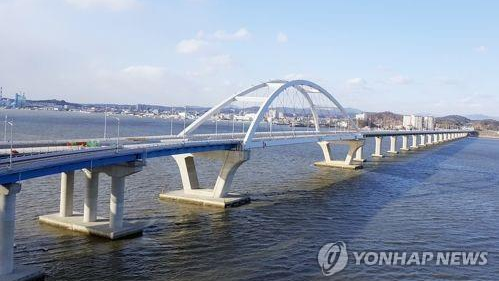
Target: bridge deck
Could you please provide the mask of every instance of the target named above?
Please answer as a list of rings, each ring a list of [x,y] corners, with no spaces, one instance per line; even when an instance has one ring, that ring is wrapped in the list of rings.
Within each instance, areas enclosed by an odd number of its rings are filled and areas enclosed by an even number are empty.
[[[179,154],[223,150],[241,149],[243,141],[244,133],[226,133],[222,134],[204,134],[188,136],[188,139],[181,136],[151,136],[120,138],[121,145],[118,150],[109,144],[116,140],[108,139],[104,140],[108,146],[65,151],[64,150],[46,153],[13,157],[11,166],[9,158],[0,159],[0,184],[4,184],[74,170],[89,168],[94,168],[132,161],[144,161],[148,158],[152,158]],[[246,149],[324,141],[347,140],[379,136],[414,135],[458,132],[454,130],[447,130],[445,131],[371,131],[367,132],[345,131],[326,132],[306,131],[278,131],[270,133],[256,133],[250,145]],[[54,141],[25,142],[18,145],[21,147],[29,145],[35,146],[47,144],[54,145],[64,145],[72,140],[56,140]],[[76,140],[80,141],[91,141],[89,140]],[[0,143],[0,147],[6,145]]]

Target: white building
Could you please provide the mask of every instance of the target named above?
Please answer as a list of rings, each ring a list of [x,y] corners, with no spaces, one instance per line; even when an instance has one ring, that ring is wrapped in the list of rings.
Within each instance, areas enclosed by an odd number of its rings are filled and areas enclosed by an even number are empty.
[[[412,119],[410,115],[404,115],[403,118],[403,127],[407,130],[413,129],[412,128]]]
[[[419,116],[412,115],[412,124],[414,129],[418,130],[422,130],[423,128],[423,117]]]
[[[362,120],[362,121],[367,119],[366,113],[358,113],[360,114],[356,114],[355,117],[356,120]]]
[[[407,130],[412,130],[410,129],[418,130],[422,130],[423,128],[423,117],[414,115],[406,115],[404,116],[403,117],[403,127]]]
[[[424,128],[427,130],[434,130],[435,128],[435,120],[433,116],[425,116],[424,119]]]

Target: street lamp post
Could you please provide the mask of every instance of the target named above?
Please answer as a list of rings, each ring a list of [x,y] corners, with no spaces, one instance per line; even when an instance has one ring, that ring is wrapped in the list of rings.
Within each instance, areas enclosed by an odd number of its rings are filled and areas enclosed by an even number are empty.
[[[184,131],[186,127],[187,111],[187,106],[184,106],[184,113],[183,126]]]
[[[170,135],[173,136],[173,111],[174,109],[172,105],[170,115]]]
[[[104,124],[104,139],[108,138],[107,137],[107,105],[105,108]]]
[[[13,167],[12,166],[13,147],[13,128],[14,124],[13,121],[9,121],[11,122],[7,122],[6,124],[10,125],[10,149],[9,164],[9,168]]]
[[[119,146],[120,130],[120,118],[116,117],[112,117],[117,120],[117,132],[116,147],[116,152],[118,152]]]
[[[7,122],[8,122],[7,120],[8,116],[6,115],[5,114],[4,129],[4,142],[8,141],[7,140]]]

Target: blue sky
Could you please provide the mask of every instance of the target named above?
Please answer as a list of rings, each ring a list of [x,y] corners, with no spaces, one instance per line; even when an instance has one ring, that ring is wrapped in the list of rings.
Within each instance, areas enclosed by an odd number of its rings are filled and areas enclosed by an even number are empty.
[[[237,91],[256,83],[275,78],[312,80],[330,91],[343,105],[369,111],[393,111],[401,113],[454,114],[479,114],[498,116],[499,30],[498,1],[294,1],[126,0],[0,0],[0,84],[4,89],[4,94],[11,96],[20,89],[33,99],[57,98],[78,102],[93,102],[212,105]]]

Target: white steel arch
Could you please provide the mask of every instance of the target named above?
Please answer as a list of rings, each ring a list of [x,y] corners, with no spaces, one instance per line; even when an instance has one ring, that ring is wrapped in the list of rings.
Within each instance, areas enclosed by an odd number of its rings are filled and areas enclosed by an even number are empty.
[[[304,80],[295,80],[291,81],[281,80],[272,80],[251,87],[232,96],[222,102],[209,110],[177,135],[183,137],[187,136],[208,120],[226,106],[237,100],[238,97],[245,96],[262,88],[274,84],[280,84],[280,86],[264,99],[257,112],[256,117],[251,123],[249,128],[244,138],[243,146],[248,146],[251,142],[256,132],[258,125],[262,120],[265,114],[274,100],[288,88],[294,88],[300,92],[304,96],[310,107],[313,116],[316,133],[320,131],[319,117],[318,113],[306,87],[310,88],[325,96],[328,99],[337,107],[355,130],[359,133],[359,130],[355,123],[351,120],[343,106],[328,92],[320,86],[310,81]]]

